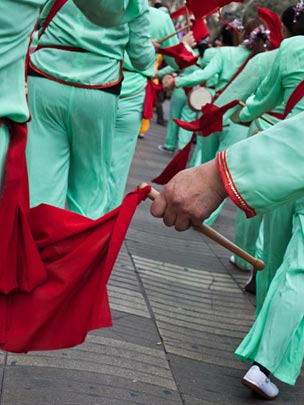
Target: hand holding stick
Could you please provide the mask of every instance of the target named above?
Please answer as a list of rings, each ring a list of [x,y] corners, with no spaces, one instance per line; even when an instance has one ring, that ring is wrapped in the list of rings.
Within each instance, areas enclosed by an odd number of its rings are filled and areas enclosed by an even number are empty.
[[[259,118],[263,120],[269,124],[273,126],[274,124],[275,126],[275,123],[263,115],[262,114]],[[244,102],[240,101],[239,100],[239,105],[244,108],[247,105]]]
[[[254,257],[239,247],[222,235],[216,231],[212,228],[204,224],[198,226],[192,226],[195,230],[203,234],[214,241],[232,252],[248,262],[257,270],[263,270],[265,266],[264,262]],[[159,192],[152,187],[148,197],[149,199],[154,200],[158,196]],[[138,188],[142,188],[148,185],[145,183],[138,184]]]

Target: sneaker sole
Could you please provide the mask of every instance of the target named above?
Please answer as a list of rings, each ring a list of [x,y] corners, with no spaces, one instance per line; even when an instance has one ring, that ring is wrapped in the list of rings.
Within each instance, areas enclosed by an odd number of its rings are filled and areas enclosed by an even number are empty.
[[[229,259],[229,263],[232,265],[238,270],[243,273],[245,273],[249,274],[251,270],[249,269],[244,269],[240,267],[235,263],[237,262],[234,262]]]
[[[273,400],[279,395],[277,394],[276,396],[272,397],[269,396],[262,391],[259,387],[247,380],[243,379],[241,381],[243,385],[252,390],[260,395],[264,398],[268,400]]]

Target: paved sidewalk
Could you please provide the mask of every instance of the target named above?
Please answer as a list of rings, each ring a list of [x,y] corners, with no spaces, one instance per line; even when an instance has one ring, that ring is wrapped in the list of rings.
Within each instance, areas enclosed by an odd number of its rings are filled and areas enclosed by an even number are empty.
[[[234,269],[228,262],[229,252],[192,230],[182,233],[163,226],[162,222],[151,217],[149,213],[150,201],[140,204],[133,220],[110,282],[109,288],[114,327],[96,331],[89,335],[85,343],[73,349],[54,352],[38,352],[25,355],[1,354],[1,394],[0,405],[163,405],[240,404],[258,404],[265,403],[239,383],[248,365],[235,359],[233,352],[254,321],[254,298],[242,290],[248,276]],[[166,130],[152,122],[151,129],[144,139],[139,141],[127,189],[132,190],[141,181],[148,181],[160,172],[171,157],[157,149],[157,145],[163,142]],[[304,379],[301,375],[295,388],[278,383],[281,393],[275,403],[304,404]],[[214,227],[228,237],[233,238],[234,207],[228,202]]]

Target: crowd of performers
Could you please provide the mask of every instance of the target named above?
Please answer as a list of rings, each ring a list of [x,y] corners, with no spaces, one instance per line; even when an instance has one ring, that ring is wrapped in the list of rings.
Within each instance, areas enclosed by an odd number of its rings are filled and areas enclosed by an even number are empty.
[[[186,29],[179,35],[172,35],[176,29],[167,9],[158,1],[149,6],[147,0],[2,0],[0,4],[0,134],[0,164],[2,189],[7,175],[4,170],[11,137],[27,126],[28,136],[26,153],[31,208],[43,203],[73,211],[91,219],[97,219],[121,204],[139,133],[144,122],[150,118],[156,78],[165,90],[172,91],[167,136],[160,150],[171,153],[182,149],[192,138],[192,132],[179,127],[173,118],[191,122],[203,114],[188,104],[188,92],[197,85],[210,93],[214,106],[221,107],[236,99],[240,102],[224,114],[222,131],[204,136],[204,129],[197,132],[195,148],[189,167],[171,179],[151,207],[152,214],[180,231],[204,221],[211,225],[217,217],[225,198],[229,196],[237,207],[235,226],[235,241],[242,248],[265,261],[267,267],[256,276],[257,311],[255,323],[236,351],[236,356],[242,360],[249,360],[252,364],[242,380],[244,384],[267,399],[274,399],[280,391],[269,378],[270,373],[287,384],[294,385],[301,370],[304,351],[304,302],[301,298],[304,286],[303,181],[301,169],[304,164],[301,119],[304,115],[304,57],[304,1],[286,8],[280,21],[254,18],[222,24],[220,43],[212,44],[207,29],[200,35]],[[229,260],[240,269],[251,272],[247,290],[255,293],[255,271],[237,255]],[[180,45],[194,57],[195,63],[184,64],[165,50]],[[155,72],[159,52],[163,55],[167,66]],[[200,0],[202,5],[209,2]]]

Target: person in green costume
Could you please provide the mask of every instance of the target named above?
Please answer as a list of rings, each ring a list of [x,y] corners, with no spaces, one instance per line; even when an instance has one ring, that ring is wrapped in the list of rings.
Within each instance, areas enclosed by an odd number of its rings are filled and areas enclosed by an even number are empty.
[[[172,95],[170,100],[169,119],[166,137],[163,145],[159,145],[160,150],[173,153],[176,147],[180,150],[191,140],[192,132],[179,127],[173,120],[174,118],[189,122],[197,118],[198,118],[198,113],[190,108],[185,90],[182,88],[173,88]],[[175,70],[170,67],[166,67],[159,71],[158,76],[166,81],[167,75],[177,74],[180,76],[188,75],[197,70],[202,68],[194,65],[182,70]],[[207,65],[217,50],[217,48],[207,48],[204,52],[200,51],[200,57],[198,63],[202,67]],[[213,86],[216,82],[215,78],[208,80],[207,87]]]
[[[265,77],[265,72],[269,72],[278,52],[278,48],[271,51],[259,53],[250,60],[244,69],[225,91],[221,95],[216,101],[216,106],[222,106],[235,99],[245,102],[249,96],[255,93],[257,89]],[[237,209],[235,224],[235,243],[246,251],[255,256],[256,250],[256,244],[262,219],[262,216],[257,216],[249,220],[247,220],[242,210]],[[236,265],[239,269],[251,271],[251,275],[245,289],[250,292],[255,292],[255,285],[254,281],[255,275],[251,265],[238,256],[232,256],[230,260],[232,264]],[[269,127],[268,123],[261,119],[257,118],[249,127],[247,135],[248,137]],[[282,103],[273,109],[273,113],[281,115],[284,111],[284,106]],[[275,123],[279,120],[270,115],[266,114],[264,115]],[[228,118],[234,111],[230,110],[225,114]]]
[[[251,388],[253,379],[260,369],[268,376],[270,372],[283,382],[294,385],[301,370],[303,360],[304,326],[303,320],[304,310],[301,300],[303,283],[300,263],[302,259],[301,254],[303,248],[302,217],[303,213],[304,199],[302,198],[275,210],[264,218],[265,260],[270,262],[265,271],[258,280],[257,318],[253,326],[236,351],[236,356],[242,360],[250,360],[253,364],[244,377],[243,382]],[[303,41],[304,29],[304,4],[300,3],[287,9],[282,16],[282,21],[288,38],[282,42],[277,56],[268,75],[253,97],[246,103],[246,107],[240,112],[240,120],[249,120],[265,111],[269,111],[275,103],[279,103],[283,100],[286,105],[294,89],[304,81],[304,65],[302,61],[304,53]],[[304,102],[302,97],[292,108],[286,118],[292,117],[304,111]],[[267,393],[263,396],[273,397],[275,389],[272,394]],[[299,252],[298,257],[294,258],[295,251]]]
[[[118,111],[115,126],[115,132],[113,140],[113,152],[111,161],[109,181],[110,193],[111,198],[108,209],[112,209],[118,206],[121,202],[123,197],[128,175],[136,145],[137,137],[141,124],[147,79],[154,77],[154,69],[155,53],[153,56],[153,63],[148,70],[140,72],[134,68],[127,54],[124,61],[124,78],[122,84],[122,89],[118,103]],[[171,19],[168,14],[159,9],[153,7],[149,7],[150,25],[150,35],[153,40],[158,40],[170,34],[174,33],[175,29]],[[178,39],[176,35],[161,44],[161,47],[168,47],[178,44]],[[166,57],[166,61],[171,64],[173,69],[176,68],[175,60]]]
[[[304,23],[302,27],[300,18],[295,25],[294,20],[294,8],[290,7],[282,14],[283,30],[283,36],[286,38],[282,43],[275,60],[270,70],[268,75],[261,85],[256,94],[247,100],[246,106],[240,113],[240,118],[244,121],[251,120],[268,111],[277,103],[281,103],[286,104],[291,94],[297,85],[303,81],[304,77],[303,70],[304,66],[301,60],[304,49],[302,45],[304,30]],[[258,274],[257,303],[257,315],[262,306],[270,284],[277,270],[281,265],[284,255],[286,249],[292,234],[292,221],[293,213],[295,208],[294,203],[290,203],[265,215],[263,223],[264,243],[263,255],[262,259],[267,263],[266,268],[263,272]],[[304,110],[304,103],[302,98],[294,107],[287,117],[290,117]],[[289,63],[290,59],[294,61],[292,64]]]
[[[167,89],[173,89],[173,94],[177,94],[179,98],[182,96],[183,103],[186,104],[186,96],[182,91],[182,87],[192,87],[207,81],[209,86],[214,87],[216,93],[223,89],[235,72],[250,55],[250,51],[246,48],[242,46],[226,46],[219,48],[211,48],[205,51],[203,58],[200,61],[202,68],[192,69],[190,74],[188,69],[178,76],[166,81],[166,85]],[[171,149],[176,141],[177,125],[174,123],[169,124],[167,137],[164,146]],[[171,106],[174,113],[175,111],[175,103]],[[248,24],[248,30],[250,30],[252,26]],[[240,42],[240,38],[236,41],[234,40],[237,44]],[[203,140],[203,144],[208,141],[210,140]],[[203,146],[202,149],[210,149]],[[181,117],[175,116],[173,118],[179,118]],[[174,103],[175,99],[173,98],[172,102]],[[176,103],[177,106],[182,103]]]
[[[212,161],[205,165],[180,173],[166,187],[156,206],[152,207],[152,213],[157,216],[163,216],[166,224],[175,226],[181,231],[191,223],[195,224],[207,216],[211,209],[218,205],[226,193],[231,197],[238,207],[244,211],[249,218],[288,202],[294,206],[291,237],[282,263],[272,280],[262,307],[252,328],[236,351],[237,357],[243,360],[248,359],[254,363],[243,378],[243,383],[267,399],[272,399],[278,395],[278,389],[269,379],[269,372],[285,383],[294,384],[300,372],[303,359],[304,327],[303,319],[304,309],[302,297],[304,277],[303,236],[303,199],[294,200],[303,194],[303,181],[301,169],[303,154],[300,138],[304,112],[300,112],[294,116],[294,111],[299,111],[301,107],[301,100],[290,113],[291,117],[267,130],[262,134],[236,144],[227,150],[219,153],[216,161]],[[272,68],[286,69],[287,60],[298,61],[292,66],[296,72],[301,72],[301,57],[295,59],[294,55],[300,55],[299,47],[287,47],[286,44],[297,43],[300,37],[293,37],[283,42]],[[304,7],[300,8],[301,12],[296,16],[297,7],[293,8],[292,24],[304,22]],[[288,87],[290,96],[293,88],[287,78],[291,76],[285,76],[284,84]],[[185,185],[187,180],[189,197],[185,199]],[[197,180],[195,194],[190,184]],[[268,111],[275,105],[273,101],[266,106]],[[275,62],[284,55],[281,65]],[[264,87],[269,78],[265,79]]]
[[[264,131],[262,135],[258,135],[237,143],[226,150],[218,153],[217,158],[205,164],[179,172],[163,189],[151,206],[152,215],[163,220],[167,226],[173,226],[179,231],[184,231],[192,225],[200,225],[219,205],[227,196],[251,218],[258,214],[262,214],[304,195],[304,184],[303,180],[304,160],[303,142],[304,138],[303,129],[304,113],[301,113]],[[262,365],[261,359],[255,356],[260,347],[268,348],[267,355],[276,357],[275,370],[268,363],[264,365],[278,378],[290,383],[294,382],[294,375],[290,374],[289,380],[285,379],[281,367],[287,366],[297,372],[303,356],[303,313],[302,284],[304,279],[303,236],[303,227],[302,216],[299,211],[294,223],[297,231],[293,232],[293,243],[298,238],[291,251],[287,250],[283,264],[272,282],[262,309],[258,318],[254,332],[258,332],[257,346],[253,350],[251,345],[248,354]],[[285,348],[292,354],[289,358],[289,363],[284,363],[285,358],[280,360],[282,352],[277,350],[276,344],[281,342],[277,339],[273,340],[277,333],[281,340],[283,332],[286,332]],[[254,382],[259,388],[273,387],[268,377],[255,367],[256,375]],[[294,326],[296,332],[293,336],[290,332]],[[297,292],[291,299],[290,291]],[[266,335],[270,340],[266,343]]]
[[[46,203],[60,207],[64,207],[67,201],[69,209],[94,219],[107,212],[111,201],[109,182],[109,174],[112,156],[117,104],[122,78],[122,64],[125,48],[134,66],[139,70],[143,70],[153,64],[155,51],[149,36],[149,10],[144,0],[138,0],[138,16],[128,23],[110,28],[99,27],[88,20],[71,0],[67,1],[50,22],[46,26],[47,18],[55,1],[51,0],[46,3],[40,15],[37,47],[35,52],[31,54],[29,65],[29,103],[32,116],[32,120],[29,125],[29,139],[27,149],[31,206]]]
[[[29,44],[30,36],[34,28],[39,12],[40,7],[45,3],[45,0],[1,0],[0,5],[0,79],[1,86],[0,103],[0,137],[1,141],[0,148],[0,178],[3,179],[3,169],[9,142],[9,135],[6,123],[2,119],[7,119],[19,123],[25,123],[29,118],[29,111],[26,98],[24,73],[25,67],[25,60]],[[102,4],[103,11],[100,15],[99,23],[103,25],[108,22],[111,26],[115,23],[121,23],[122,18],[124,18],[126,10],[122,10],[118,17],[117,10],[122,9],[122,4],[129,4],[122,0],[111,0],[110,2],[106,1]],[[87,0],[83,5],[85,9],[87,6]],[[109,14],[105,19],[105,13]]]

